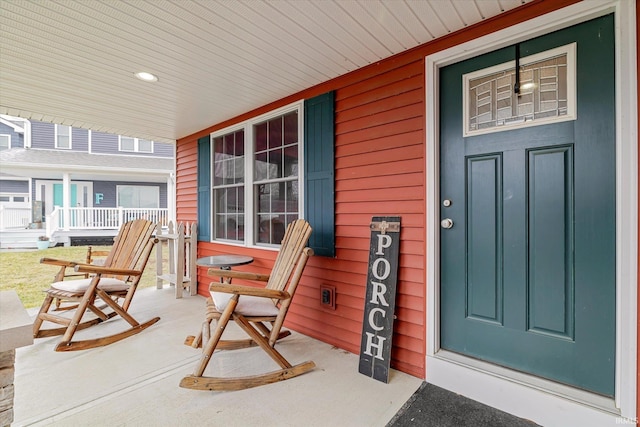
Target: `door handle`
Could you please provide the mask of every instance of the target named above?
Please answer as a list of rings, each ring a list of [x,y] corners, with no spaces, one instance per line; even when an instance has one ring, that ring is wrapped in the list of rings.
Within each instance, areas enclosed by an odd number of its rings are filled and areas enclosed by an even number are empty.
[[[441,227],[445,229],[451,229],[453,226],[453,222],[450,218],[446,218],[441,221]]]

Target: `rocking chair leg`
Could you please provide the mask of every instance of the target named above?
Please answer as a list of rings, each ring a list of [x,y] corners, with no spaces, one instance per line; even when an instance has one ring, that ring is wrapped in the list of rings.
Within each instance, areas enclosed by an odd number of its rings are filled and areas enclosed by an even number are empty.
[[[236,323],[268,354],[281,368],[286,369],[293,367],[276,349],[269,344],[268,337],[264,337],[257,329],[253,327],[247,319],[239,315],[235,317]]]
[[[211,325],[212,321],[213,320],[209,319],[204,322],[203,321],[200,338],[202,343],[204,343],[208,342],[211,338]]]
[[[239,299],[239,295],[236,294],[232,297],[227,306],[218,320],[213,336],[207,341],[204,347],[200,362],[193,376],[198,377],[202,376],[212,356],[217,344],[221,337],[227,324],[231,317]]]
[[[61,342],[70,342],[78,327],[81,322],[81,320],[90,303],[90,299],[86,297],[87,293],[85,295],[78,305],[78,307],[75,312],[68,327],[61,340]],[[96,284],[92,286],[97,286],[97,282]]]
[[[45,320],[41,318],[40,314],[47,313],[52,304],[54,298],[48,294],[47,294],[44,301],[34,322],[33,329],[33,336],[36,338],[44,321]]]

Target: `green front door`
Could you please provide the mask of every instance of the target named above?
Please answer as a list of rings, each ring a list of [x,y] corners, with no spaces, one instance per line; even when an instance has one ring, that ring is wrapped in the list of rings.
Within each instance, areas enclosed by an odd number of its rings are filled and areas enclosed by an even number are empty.
[[[561,117],[572,91],[558,83],[571,66],[544,68],[529,72],[521,66],[521,93],[515,96],[511,85],[506,91],[501,76],[482,82],[463,108],[463,92],[472,86],[463,84],[463,76],[514,60],[517,48],[513,46],[442,68],[440,76],[440,216],[444,221],[441,230],[441,348],[608,396],[614,396],[615,344],[615,135],[614,16],[607,16],[521,43],[518,50],[521,59],[575,43],[575,119],[545,123],[546,118],[532,120],[542,125],[528,126],[530,102],[547,108],[555,102]],[[471,119],[470,132],[464,137],[463,128]],[[537,84],[540,90],[525,89],[527,83]],[[477,132],[483,126],[490,128],[494,130]],[[510,121],[518,122],[522,125],[504,125]]]
[[[53,185],[54,191],[54,206],[63,207],[63,185],[57,183]],[[70,202],[72,207],[76,207],[77,203],[77,184],[71,184],[71,190],[70,195],[71,199]]]

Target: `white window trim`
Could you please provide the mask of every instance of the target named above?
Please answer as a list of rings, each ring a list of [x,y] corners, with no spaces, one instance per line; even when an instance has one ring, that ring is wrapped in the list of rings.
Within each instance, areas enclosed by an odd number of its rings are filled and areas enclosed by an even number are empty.
[[[11,135],[9,134],[0,134],[0,137],[6,136],[8,140],[8,144],[7,149],[11,149],[12,141]]]
[[[500,126],[483,129],[473,130],[469,129],[469,85],[471,80],[503,71],[512,70],[515,68],[515,61],[511,61],[463,75],[463,136],[465,137],[498,132],[562,122],[567,121],[576,120],[577,116],[576,107],[576,95],[577,91],[576,70],[576,52],[577,46],[575,42],[567,45],[562,46],[522,58],[520,62],[520,66],[525,66],[542,60],[566,54],[567,60],[567,114],[562,116],[556,116],[537,120],[518,123],[507,124]]]
[[[210,180],[211,215],[210,216],[211,242],[219,244],[265,249],[278,249],[280,245],[256,244],[255,239],[254,206],[253,202],[254,198],[253,147],[253,125],[293,111],[297,109],[298,113],[298,158],[300,159],[298,173],[298,186],[299,190],[298,207],[298,218],[304,218],[304,110],[304,101],[300,100],[220,130],[210,133],[210,142],[211,146],[209,164],[213,169],[214,161],[214,152],[213,139],[244,128],[245,177],[244,188],[245,197],[244,242],[215,239],[215,201],[213,193],[214,189],[213,183],[214,177],[211,173]]]
[[[145,140],[151,143],[151,151],[141,151],[139,143],[142,138],[128,137],[129,136],[118,135],[118,140],[119,148],[118,146],[119,151],[127,153],[136,153],[153,154],[155,146],[154,141]],[[129,138],[134,140],[134,150],[126,150],[122,148],[122,140],[123,136],[125,138]]]
[[[0,193],[0,197],[6,197],[10,198],[9,203],[26,203],[30,202],[30,195],[27,193],[6,192],[1,192],[3,193]],[[17,197],[23,197],[25,200],[22,202],[16,202],[14,199]]]
[[[638,182],[636,33],[635,2],[622,0],[595,2],[581,2],[436,53],[425,57],[426,79],[426,191],[427,209],[426,246],[427,296],[427,344],[426,367],[429,382],[516,415],[530,419],[543,425],[571,425],[592,426],[615,425],[623,421],[636,420],[637,342],[637,288],[638,248],[636,238],[638,231],[638,211],[637,188]],[[438,105],[438,69],[447,65],[547,33],[574,25],[615,11],[616,67],[616,275],[616,375],[615,399],[607,399],[525,375],[513,375],[511,371],[461,356],[456,357],[441,350],[439,342],[439,234]]]
[[[73,129],[71,126],[67,125],[55,124],[54,127],[54,141],[55,147],[56,149],[65,150],[71,150],[73,146],[73,139],[72,132],[73,134]],[[64,126],[68,128],[69,128],[69,146],[67,147],[63,147],[59,146],[58,141],[58,132],[59,126]]]

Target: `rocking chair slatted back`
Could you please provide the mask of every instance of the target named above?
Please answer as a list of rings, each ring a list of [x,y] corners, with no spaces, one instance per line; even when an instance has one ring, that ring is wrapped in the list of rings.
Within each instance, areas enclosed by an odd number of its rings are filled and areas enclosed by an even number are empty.
[[[307,243],[312,231],[312,229],[308,222],[301,220],[296,220],[289,225],[283,238],[281,245],[281,250],[276,259],[268,282],[265,288],[276,290],[285,290],[290,277],[293,270],[296,265],[302,251]]]
[[[114,240],[114,244],[110,252],[105,261],[104,266],[111,268],[136,269],[138,267],[144,269],[144,266],[137,266],[138,261],[144,260],[145,264],[148,259],[147,252],[150,252],[153,246],[150,242],[152,235],[155,230],[155,223],[145,220],[135,220],[124,224],[122,228]],[[104,277],[113,277],[123,280],[127,277],[114,275],[110,276],[104,275]]]

